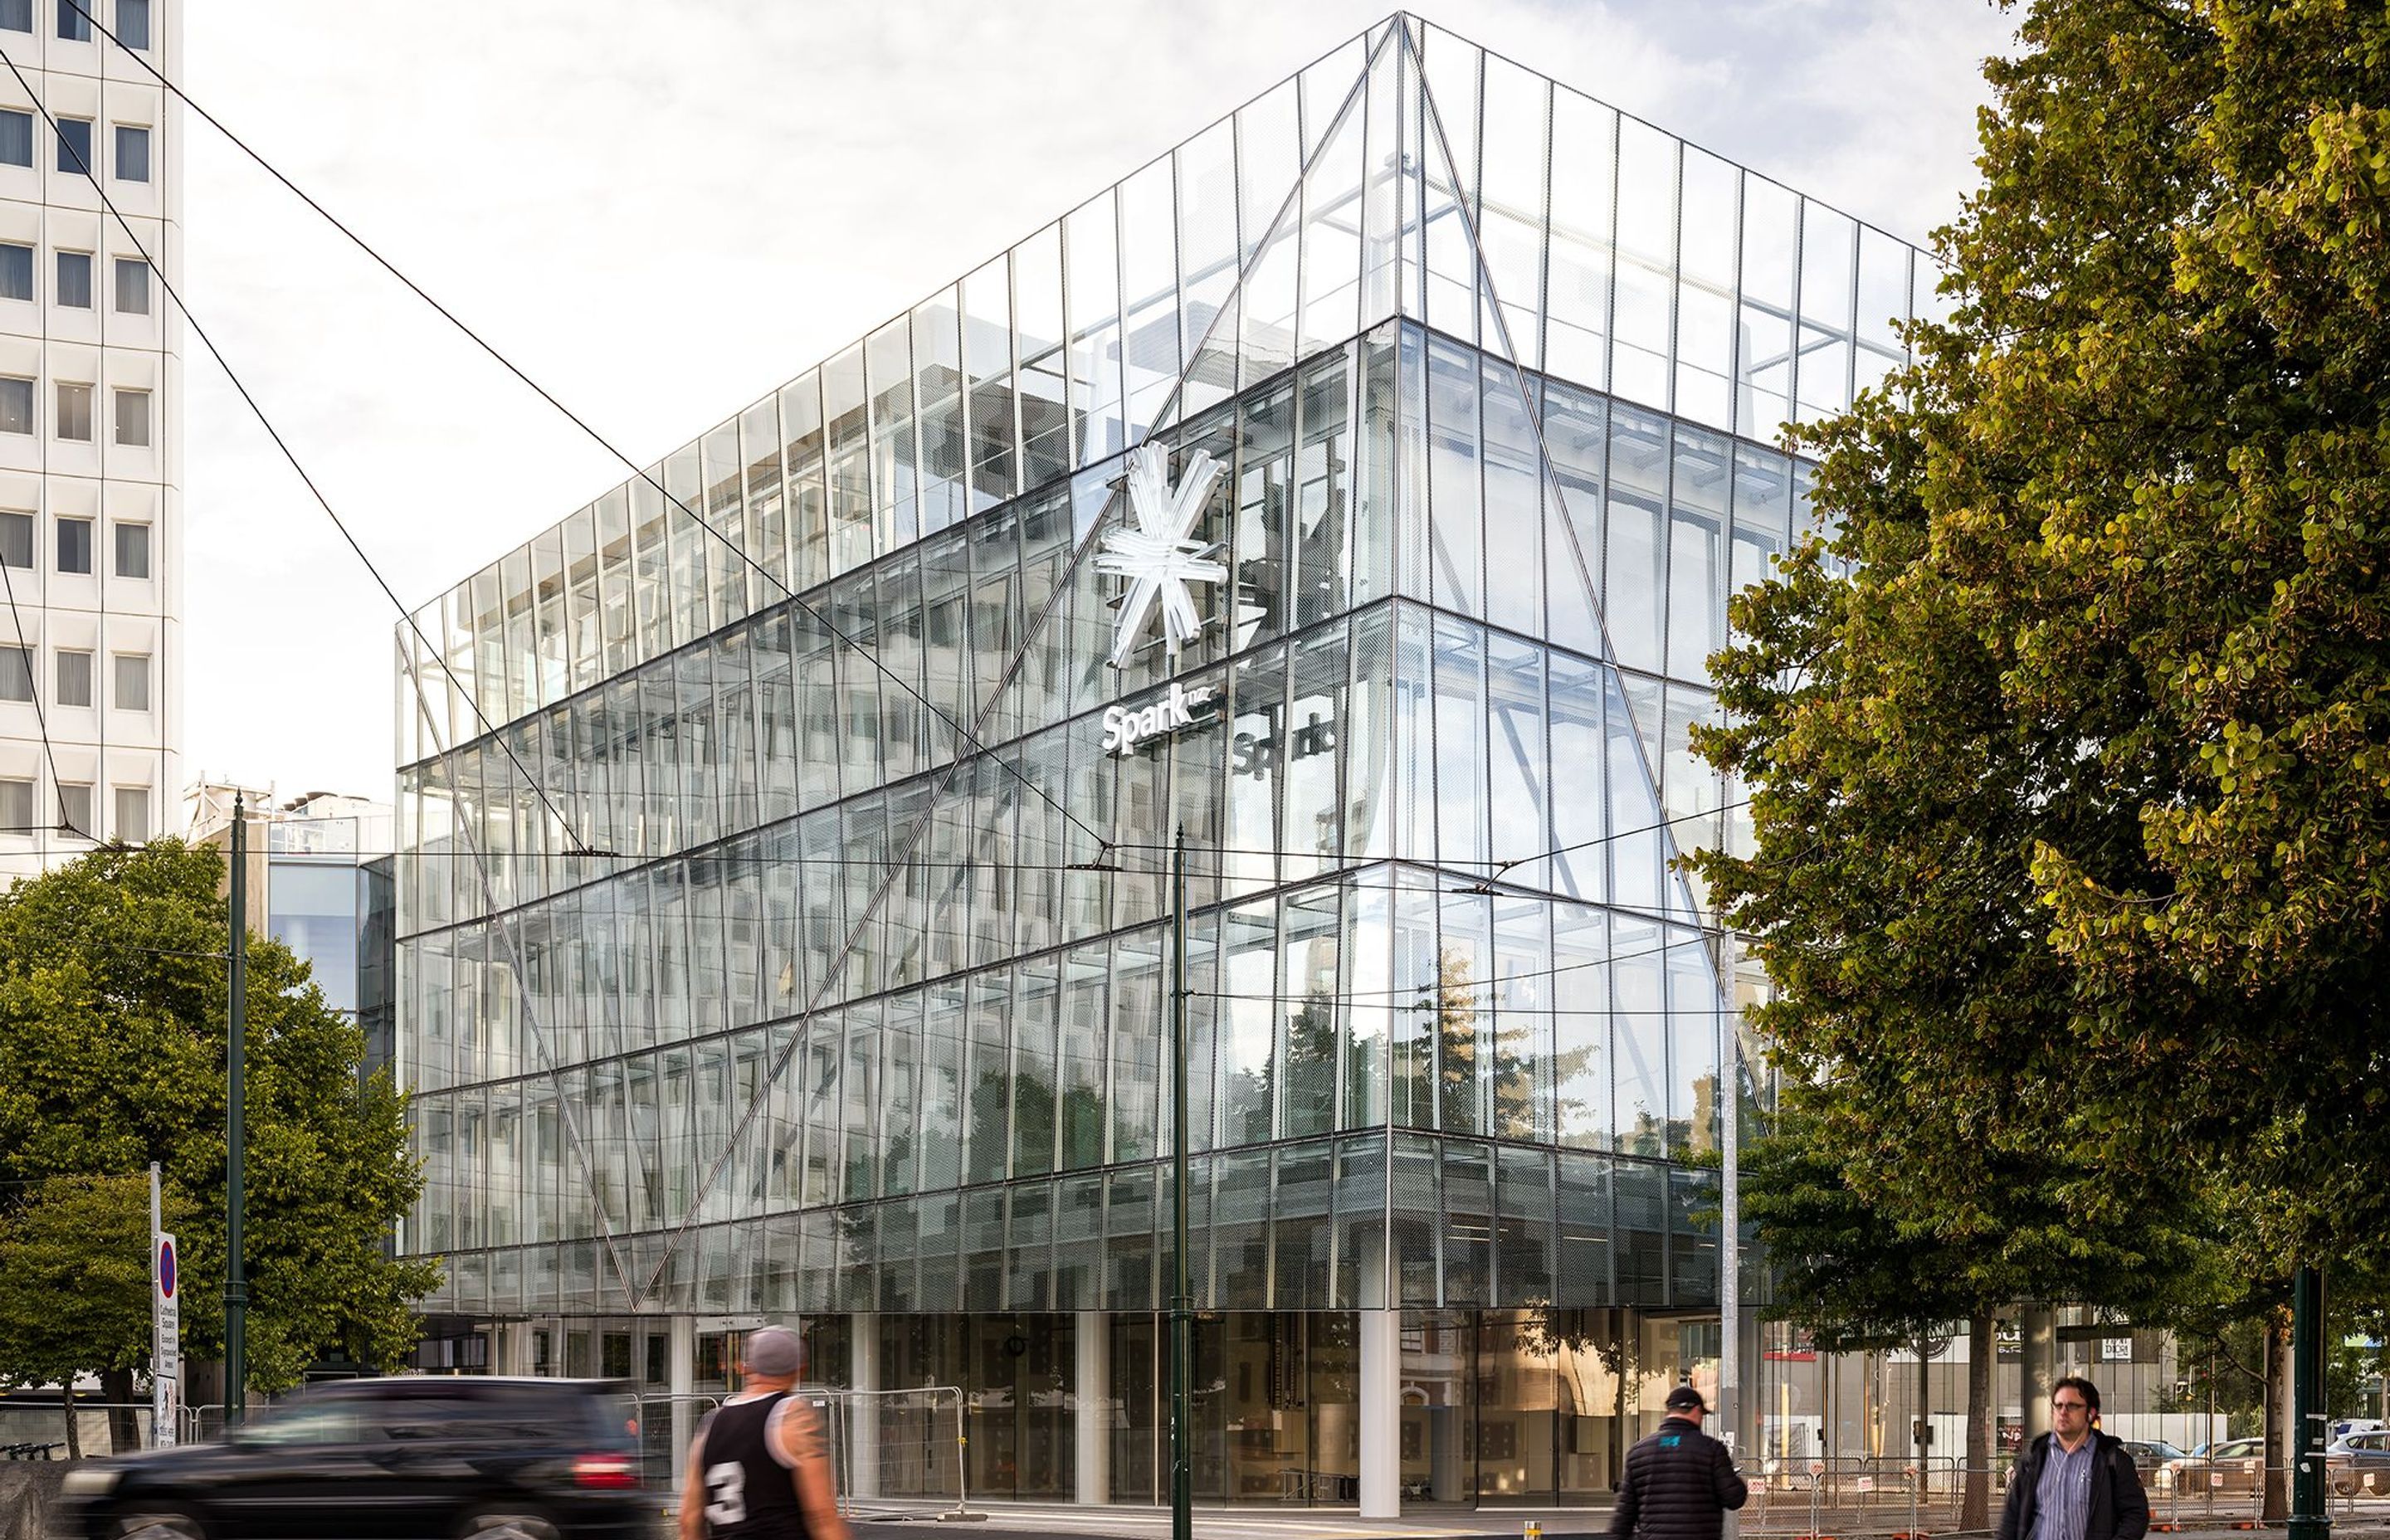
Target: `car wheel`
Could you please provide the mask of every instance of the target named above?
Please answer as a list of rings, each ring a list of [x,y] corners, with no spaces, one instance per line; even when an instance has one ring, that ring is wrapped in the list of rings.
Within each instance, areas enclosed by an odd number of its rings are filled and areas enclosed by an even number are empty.
[[[536,1513],[492,1510],[469,1513],[458,1528],[459,1540],[559,1540],[559,1532],[551,1521]]]
[[[2332,1490],[2335,1495],[2343,1496],[2353,1496],[2358,1488],[2353,1476],[2340,1475],[2333,1478]]]
[[[186,1511],[162,1508],[139,1512],[127,1512],[118,1517],[109,1534],[117,1540],[205,1540],[205,1530],[197,1519]]]

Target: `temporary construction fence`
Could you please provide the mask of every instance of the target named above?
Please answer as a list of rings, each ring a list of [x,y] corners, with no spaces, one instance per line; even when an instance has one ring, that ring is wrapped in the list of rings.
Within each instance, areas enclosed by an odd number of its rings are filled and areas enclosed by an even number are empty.
[[[1921,1537],[1985,1533],[1997,1525],[2014,1462],[2004,1461],[1984,1473],[1986,1502],[1985,1530],[1960,1528],[1967,1481],[1973,1469],[1958,1460],[1862,1457],[1803,1461],[1756,1460],[1744,1468],[1753,1495],[1741,1516],[1743,1534],[1851,1540],[1890,1536]],[[2151,1508],[2153,1531],[2164,1533],[2262,1528],[2267,1480],[2257,1461],[2179,1459],[2139,1470]],[[2327,1462],[2326,1483],[2331,1515],[2338,1525],[2390,1527],[2390,1463],[2361,1469],[2334,1459]]]
[[[74,1404],[75,1437],[71,1454],[62,1408],[54,1397],[48,1401],[0,1401],[0,1460],[64,1460],[78,1455],[88,1459],[151,1446],[154,1407],[148,1401],[121,1404],[96,1402],[78,1397]]]
[[[958,1386],[927,1386],[890,1390],[808,1390],[803,1392],[823,1407],[830,1429],[842,1508],[851,1517],[970,1517],[968,1477],[969,1409],[966,1396]]]

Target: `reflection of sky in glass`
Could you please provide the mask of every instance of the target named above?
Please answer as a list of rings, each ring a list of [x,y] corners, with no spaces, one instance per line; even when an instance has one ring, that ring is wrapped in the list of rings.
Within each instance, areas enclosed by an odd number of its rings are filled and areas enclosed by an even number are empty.
[[[357,967],[361,878],[353,866],[273,862],[268,880],[268,932],[313,966],[315,982],[332,1008],[352,1012],[357,1008]]]

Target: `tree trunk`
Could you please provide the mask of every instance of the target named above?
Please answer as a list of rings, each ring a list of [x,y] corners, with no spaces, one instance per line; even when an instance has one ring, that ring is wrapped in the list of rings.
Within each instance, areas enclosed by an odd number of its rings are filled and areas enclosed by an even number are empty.
[[[128,1453],[142,1447],[134,1392],[134,1378],[131,1368],[104,1369],[100,1375],[102,1400],[109,1404],[108,1419],[111,1453]]]
[[[2263,1495],[2261,1518],[2268,1522],[2286,1521],[2289,1515],[2286,1447],[2290,1423],[2290,1361],[2287,1312],[2271,1311],[2264,1324],[2264,1424],[2261,1482]]]
[[[1996,1320],[1989,1314],[1979,1314],[1970,1318],[1967,1427],[1963,1495],[1958,1528],[1961,1533],[1983,1533],[1991,1529],[1989,1508],[1996,1431],[1997,1404],[1994,1392],[1998,1350]]]
[[[67,1455],[70,1460],[81,1459],[82,1455],[73,1387],[71,1377],[61,1385],[61,1401],[65,1424]]]

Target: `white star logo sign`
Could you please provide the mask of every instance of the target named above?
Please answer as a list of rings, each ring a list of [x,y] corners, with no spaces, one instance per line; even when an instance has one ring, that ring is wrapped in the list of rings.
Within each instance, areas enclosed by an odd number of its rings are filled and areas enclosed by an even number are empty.
[[[1110,665],[1121,669],[1141,637],[1152,610],[1161,608],[1166,648],[1174,660],[1185,644],[1199,635],[1202,622],[1188,587],[1189,582],[1223,583],[1228,575],[1226,566],[1211,558],[1218,544],[1196,541],[1190,533],[1223,468],[1203,449],[1189,456],[1176,492],[1169,488],[1166,450],[1150,443],[1131,453],[1125,476],[1134,527],[1124,526],[1108,533],[1095,562],[1099,571],[1130,580],[1121,605]]]

